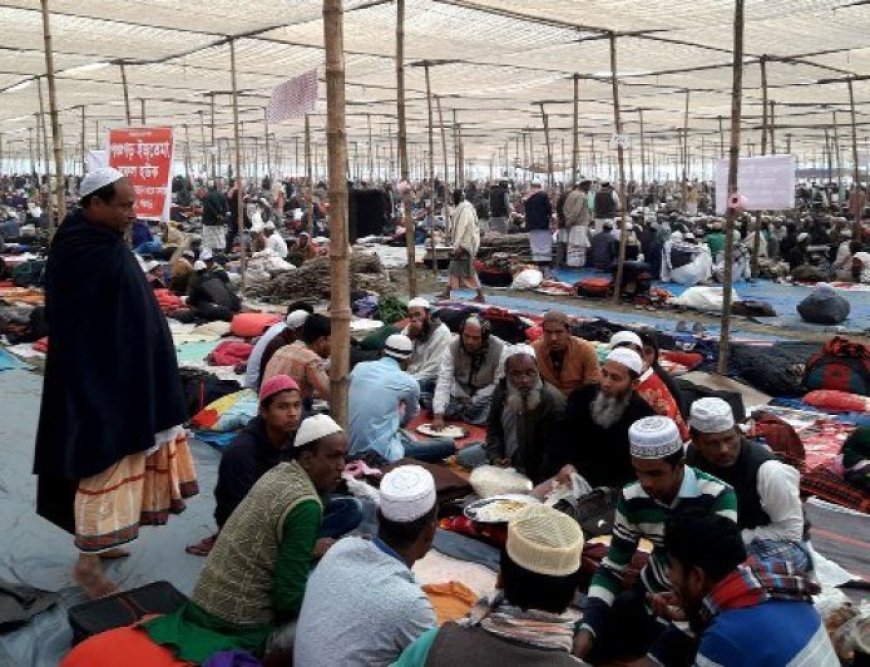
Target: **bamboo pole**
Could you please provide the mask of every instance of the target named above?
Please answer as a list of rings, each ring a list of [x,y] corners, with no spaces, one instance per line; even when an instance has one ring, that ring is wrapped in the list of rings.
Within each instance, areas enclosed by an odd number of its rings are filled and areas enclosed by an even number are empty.
[[[640,145],[641,177],[641,191],[644,197],[645,202],[646,190],[646,157],[645,136],[643,114],[643,110],[642,108],[638,110],[639,117]]]
[[[348,400],[350,361],[350,283],[348,227],[348,197],[346,177],[347,146],[345,106],[345,71],[343,45],[343,19],[342,0],[324,0],[323,7],[327,97],[327,149],[330,209],[330,313],[333,340],[330,373],[330,410],[334,419],[344,428],[348,428]]]
[[[48,139],[48,131],[46,125],[46,117],[41,76],[36,78],[37,84],[41,124],[42,146],[42,155],[45,161],[44,170],[46,181],[46,191],[42,187],[42,173],[38,177],[39,188],[43,210],[46,211],[50,237],[53,233],[56,221],[51,201],[51,160],[49,156]],[[55,118],[52,118],[52,128],[53,134],[52,139],[54,143]],[[41,158],[38,162],[38,168],[42,171]],[[60,208],[58,208],[58,216],[62,220],[60,213]],[[38,143],[37,148],[38,154],[40,149]],[[55,174],[59,173],[55,167]],[[36,131],[39,133],[39,126]]]
[[[761,155],[766,155],[768,134],[769,129],[768,124],[768,94],[767,71],[766,65],[768,59],[765,54],[760,58],[762,97],[762,119],[761,142]],[[761,211],[756,211],[756,228],[753,243],[751,262],[751,275],[756,278],[759,273],[759,256],[761,236]]]
[[[309,115],[307,113],[304,118],[304,163],[305,175],[303,183],[305,184],[304,195],[305,213],[304,211],[305,229],[312,233],[314,228],[312,199],[313,191],[312,148],[311,140],[310,121]]]
[[[428,60],[423,63],[424,67],[427,103],[428,123],[428,143],[429,147],[428,164],[428,170],[430,182],[431,194],[429,200],[428,215],[430,223],[430,250],[432,258],[432,267],[433,275],[437,280],[438,274],[438,268],[436,254],[435,228],[434,224],[436,191],[435,186],[434,149],[434,128],[430,73],[430,63]]]
[[[613,303],[619,303],[622,290],[622,282],[626,248],[628,239],[626,210],[627,206],[623,147],[620,143],[617,148],[619,179],[619,194],[621,214],[621,227],[618,259],[613,298]],[[609,36],[610,44],[610,53],[611,75],[613,97],[614,127],[617,135],[621,135],[623,130],[620,112],[619,89],[617,74],[617,54],[616,33],[611,32]]]
[[[267,108],[264,108],[265,148],[265,152],[266,170],[271,179],[273,175],[272,168],[271,151],[270,147],[269,126],[268,115]]]
[[[682,198],[681,207],[684,212],[687,211],[688,179],[688,161],[689,157],[688,142],[688,124],[689,114],[690,92],[687,88],[685,92],[685,106],[683,124],[682,163]]]
[[[215,96],[213,92],[210,95],[210,131],[211,151],[215,151],[212,155],[212,174],[214,179],[217,180],[219,168],[220,156],[219,149],[217,145],[215,131]]]
[[[404,47],[405,0],[396,0],[396,59],[395,63],[397,83],[398,150],[400,165],[400,179],[406,182],[407,190],[401,195],[402,215],[406,232],[407,273],[409,297],[414,298],[417,294],[416,253],[415,242],[415,227],[410,212],[410,178],[407,147]]]
[[[36,153],[39,149],[39,119],[38,114],[35,114],[36,131],[37,135],[36,141],[34,145],[33,128],[28,127],[28,143],[30,163],[30,173],[38,176],[37,169]],[[41,191],[41,178],[40,180],[40,193]],[[33,149],[35,145],[36,150]]]
[[[95,129],[95,150],[99,150],[101,145],[100,140],[100,124],[99,119],[96,119],[94,123]]]
[[[41,0],[42,11],[47,84],[48,90],[49,112],[51,121],[55,167],[55,182],[57,202],[57,220],[62,221],[66,215],[64,166],[62,138],[59,120],[54,69],[51,30],[50,25],[49,0]],[[55,219],[49,216],[49,237],[53,237]]]
[[[140,98],[140,113],[142,127],[146,125],[146,101],[144,98]]]
[[[545,111],[543,102],[540,102],[539,105],[541,113],[546,147],[548,178],[548,186],[552,187],[554,183],[553,163],[552,150],[550,139],[548,117]]]
[[[35,141],[35,152],[33,149],[33,145],[31,145],[30,155],[31,165],[31,173],[35,175],[39,176],[40,194],[43,192],[41,186],[42,180],[41,176],[42,170],[41,146],[42,140],[42,121],[39,113],[34,114],[36,136]],[[45,202],[42,198],[40,203],[44,206]],[[40,94],[40,103],[42,102]],[[46,145],[46,153],[47,151],[47,143]]]
[[[80,139],[81,147],[81,160],[82,176],[84,176],[86,169],[86,114],[85,105],[80,105],[81,113],[81,135]]]
[[[371,120],[371,114],[366,113],[368,137],[368,153],[367,155],[368,163],[369,185],[371,186],[374,179],[374,159],[373,138]]]
[[[579,73],[573,74],[573,116],[572,137],[573,141],[572,146],[572,180],[574,184],[580,180],[579,168],[579,158],[580,154],[579,141]]]
[[[198,110],[198,112],[200,123],[200,129],[203,158],[203,171],[207,174],[209,170],[209,153],[207,147],[205,136],[204,115],[204,110]]]
[[[445,223],[445,228],[449,227],[449,204],[450,200],[447,176],[448,168],[448,159],[446,130],[443,117],[440,97],[435,96],[439,120],[442,149],[444,172],[444,181],[443,185],[444,191],[444,199],[442,208],[442,212]],[[433,255],[433,262],[436,260]]]
[[[132,126],[132,119],[129,96],[128,84],[127,80],[125,64],[122,59],[119,63],[124,101],[126,122],[127,126]]]
[[[243,181],[241,171],[241,154],[237,83],[235,41],[232,37],[228,41],[230,53],[232,101],[234,145],[234,175],[236,180],[237,196],[237,222],[240,250],[240,271],[242,279],[242,290],[245,290],[247,260],[244,242],[244,196]]]
[[[838,194],[838,200],[842,192],[842,168],[840,152],[837,111],[833,111],[833,142],[834,152],[836,159]],[[839,202],[841,207],[843,202]]]
[[[741,125],[742,103],[744,9],[744,0],[735,0],[734,29],[734,41],[732,61],[733,78],[732,95],[731,128],[728,181],[728,196],[737,192]],[[721,316],[721,329],[719,345],[718,372],[722,375],[727,374],[729,352],[733,274],[733,232],[737,215],[736,209],[729,207],[727,212],[726,223],[725,256],[725,270],[723,292],[723,308]]]
[[[853,83],[853,78],[847,80],[849,96],[851,124],[851,136],[853,167],[853,190],[856,196],[862,203],[862,210],[865,199],[862,195],[860,189],[861,188],[859,167],[856,118]],[[863,236],[863,230],[861,222],[861,213],[859,210],[854,217],[852,238],[861,241]]]
[[[827,162],[828,183],[833,183],[833,163],[832,148],[828,128],[824,128],[825,147],[824,151]]]
[[[719,144],[720,142],[720,159],[725,157],[724,142],[723,119],[721,115],[718,118]]]
[[[188,181],[191,181],[191,155],[189,131],[188,123],[183,125],[185,141],[185,149],[184,158],[185,176]]]
[[[776,102],[772,100],[770,102],[769,122],[770,140],[770,152],[775,155],[777,153],[775,139],[775,112]]]

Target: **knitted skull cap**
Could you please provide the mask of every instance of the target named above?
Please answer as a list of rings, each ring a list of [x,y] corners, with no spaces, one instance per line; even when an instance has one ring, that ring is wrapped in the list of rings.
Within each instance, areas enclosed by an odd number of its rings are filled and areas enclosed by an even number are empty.
[[[508,523],[506,546],[506,553],[515,564],[528,571],[546,576],[561,577],[576,573],[580,567],[582,550],[584,541],[582,532],[576,521],[565,514],[545,505],[535,504],[524,508]]]
[[[299,309],[293,311],[287,316],[286,321],[288,328],[292,329],[296,329],[304,325],[305,322],[310,314],[307,311]]]
[[[413,351],[413,344],[409,337],[402,334],[392,334],[386,339],[384,350],[384,354],[398,360],[404,360],[409,358]]]
[[[343,432],[341,428],[330,416],[323,414],[318,414],[309,417],[302,421],[294,442],[294,447],[301,447],[334,434]]]
[[[708,397],[695,400],[691,405],[689,425],[701,433],[721,433],[732,429],[735,424],[732,409],[728,403],[721,398]]]
[[[267,399],[283,391],[298,391],[299,387],[296,381],[287,375],[277,375],[270,378],[263,383],[260,389],[259,398],[261,404]]]
[[[639,354],[633,350],[625,347],[619,347],[612,350],[606,357],[606,362],[612,361],[620,364],[632,371],[637,375],[641,375],[643,371],[643,362]]]
[[[657,415],[636,420],[629,428],[630,454],[634,457],[644,459],[661,459],[682,450],[683,446],[677,425],[673,420],[667,417]]]
[[[407,523],[416,520],[430,512],[436,503],[436,492],[434,479],[429,471],[418,465],[403,465],[389,472],[382,479],[379,490],[380,496],[379,508],[383,517],[391,521],[402,523]]]

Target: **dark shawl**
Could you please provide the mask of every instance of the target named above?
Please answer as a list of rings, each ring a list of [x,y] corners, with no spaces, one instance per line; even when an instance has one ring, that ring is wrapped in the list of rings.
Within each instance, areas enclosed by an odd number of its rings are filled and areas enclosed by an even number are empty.
[[[67,216],[53,240],[46,268],[46,315],[50,335],[33,471],[39,476],[38,513],[61,526],[71,528],[72,500],[68,493],[78,480],[99,473],[124,457],[153,447],[156,434],[186,421],[185,404],[170,330],[143,272],[121,234],[89,223],[80,209]]]

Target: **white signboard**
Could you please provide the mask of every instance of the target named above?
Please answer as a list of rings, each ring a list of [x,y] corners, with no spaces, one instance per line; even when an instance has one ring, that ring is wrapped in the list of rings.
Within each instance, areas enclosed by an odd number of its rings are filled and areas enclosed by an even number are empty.
[[[747,199],[746,209],[751,211],[768,210],[785,210],[794,208],[796,160],[795,155],[773,155],[767,156],[740,158],[738,172],[738,192]],[[717,161],[715,182],[716,192],[716,212],[722,214],[726,213],[728,192],[728,158]]]
[[[610,140],[609,144],[611,149],[621,148],[625,149],[629,148],[630,144],[630,139],[629,135],[613,134]]]

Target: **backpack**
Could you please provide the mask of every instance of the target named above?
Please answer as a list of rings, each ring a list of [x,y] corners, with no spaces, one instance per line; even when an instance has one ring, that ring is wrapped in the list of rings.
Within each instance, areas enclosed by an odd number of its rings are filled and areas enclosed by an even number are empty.
[[[828,389],[843,391],[865,396],[870,395],[870,347],[864,344],[853,342],[841,337],[836,336],[825,344],[822,350],[809,358],[803,378],[803,385],[807,390]]]
[[[42,284],[45,264],[45,260],[28,260],[15,267],[12,272],[12,280],[14,285],[18,287],[28,287]]]

